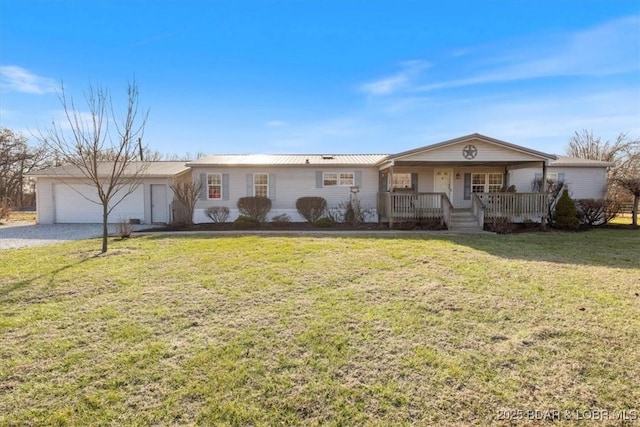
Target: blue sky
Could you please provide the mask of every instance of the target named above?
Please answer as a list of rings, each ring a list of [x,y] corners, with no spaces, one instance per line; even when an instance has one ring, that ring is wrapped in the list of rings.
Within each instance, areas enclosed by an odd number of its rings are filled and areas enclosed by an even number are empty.
[[[0,0],[0,125],[28,134],[62,117],[56,90],[62,80],[68,92],[80,101],[89,83],[110,88],[115,101],[122,100],[128,82],[135,78],[140,88],[140,106],[150,110],[144,141],[153,149],[166,153],[394,153],[476,132],[546,152],[560,153],[575,130],[586,128],[609,140],[622,131],[640,138],[640,2],[636,0],[424,1],[311,1],[188,1],[66,1]]]

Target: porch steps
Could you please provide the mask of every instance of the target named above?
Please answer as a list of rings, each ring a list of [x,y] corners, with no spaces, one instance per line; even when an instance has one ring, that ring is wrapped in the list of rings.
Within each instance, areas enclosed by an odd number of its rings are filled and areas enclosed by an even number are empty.
[[[483,230],[480,226],[476,217],[475,217],[470,209],[454,209],[451,214],[451,217],[448,229],[453,231],[474,232],[478,232]]]

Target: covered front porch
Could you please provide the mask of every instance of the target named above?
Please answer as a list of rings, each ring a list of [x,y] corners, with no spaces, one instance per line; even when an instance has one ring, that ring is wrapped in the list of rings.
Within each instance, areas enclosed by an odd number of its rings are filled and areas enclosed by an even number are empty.
[[[485,221],[499,218],[511,222],[542,222],[548,214],[549,199],[547,194],[540,191],[532,185],[536,176],[546,181],[548,163],[554,156],[476,134],[401,153],[388,158],[379,165],[379,188],[377,208],[380,221],[389,223],[392,228],[394,223],[427,219],[440,219],[447,228],[482,228]],[[535,171],[526,186],[521,181],[517,184],[524,188],[517,188],[510,182],[513,170],[530,169]]]
[[[517,223],[530,221],[539,223],[544,222],[548,214],[549,198],[547,193],[524,193],[506,192],[472,193],[471,198],[471,206],[467,208],[455,208],[446,193],[403,191],[389,191],[378,193],[378,213],[381,222],[388,222],[392,229],[395,224],[403,222],[415,222],[423,220],[438,220],[449,229],[483,229],[485,221],[500,220]]]

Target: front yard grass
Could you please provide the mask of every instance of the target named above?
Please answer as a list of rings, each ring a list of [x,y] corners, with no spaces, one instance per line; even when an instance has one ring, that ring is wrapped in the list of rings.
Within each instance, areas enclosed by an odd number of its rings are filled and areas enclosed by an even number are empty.
[[[640,232],[606,229],[578,233],[537,233],[508,235],[344,237],[322,236],[151,236],[112,241],[107,256],[95,256],[98,240],[0,252],[0,425],[323,425],[509,425],[498,417],[501,410],[580,411],[598,409],[640,414]],[[572,411],[562,425],[584,425]],[[516,425],[539,425],[540,421],[524,419]]]

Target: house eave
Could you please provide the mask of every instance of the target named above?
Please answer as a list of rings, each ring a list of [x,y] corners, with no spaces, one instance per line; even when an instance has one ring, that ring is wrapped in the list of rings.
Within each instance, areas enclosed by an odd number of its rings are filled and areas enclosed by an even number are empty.
[[[403,158],[417,154],[431,151],[467,141],[472,140],[480,140],[492,144],[505,147],[518,152],[537,157],[541,160],[556,160],[556,155],[545,153],[500,140],[476,133],[472,134],[433,144],[395,154],[390,156],[389,159],[400,160]]]

